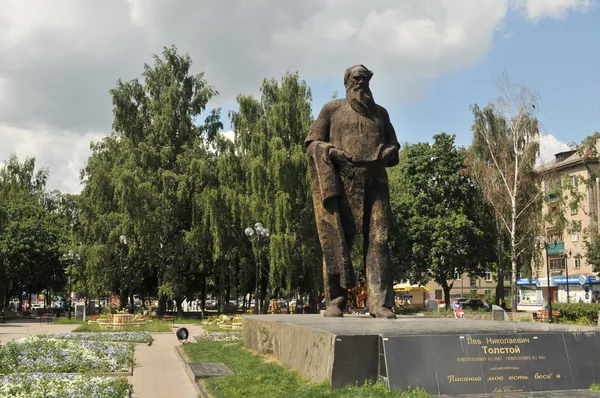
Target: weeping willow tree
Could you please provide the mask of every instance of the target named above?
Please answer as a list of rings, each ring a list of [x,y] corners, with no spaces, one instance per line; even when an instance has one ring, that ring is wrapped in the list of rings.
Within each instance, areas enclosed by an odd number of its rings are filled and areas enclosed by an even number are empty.
[[[261,246],[254,244],[254,253],[260,263],[261,297],[265,298],[267,287],[271,287],[271,295],[290,295],[294,289],[309,291],[316,289],[320,280],[320,253],[316,232],[306,157],[303,151],[303,143],[312,121],[310,90],[297,74],[288,73],[279,82],[273,79],[263,81],[260,100],[247,96],[240,95],[237,99],[239,110],[229,113],[235,135],[235,151],[240,157],[239,171],[242,176],[244,195],[238,202],[245,209],[239,213],[242,226],[251,226],[259,220],[271,231],[268,251],[261,251]]]

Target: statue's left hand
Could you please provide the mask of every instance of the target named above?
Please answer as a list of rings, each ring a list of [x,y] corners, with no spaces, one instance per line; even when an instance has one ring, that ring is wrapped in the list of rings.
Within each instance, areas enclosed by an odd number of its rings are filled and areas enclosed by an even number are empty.
[[[395,146],[391,146],[382,150],[380,154],[379,159],[380,163],[384,166],[388,166],[391,163],[397,163],[398,155],[398,150]]]

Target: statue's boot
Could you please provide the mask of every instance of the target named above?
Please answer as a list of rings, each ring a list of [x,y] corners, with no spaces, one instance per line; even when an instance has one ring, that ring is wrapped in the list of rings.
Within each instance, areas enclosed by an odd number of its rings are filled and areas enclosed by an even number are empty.
[[[388,308],[384,307],[380,307],[374,312],[370,312],[370,315],[375,318],[390,319],[396,319],[396,314],[395,314]]]
[[[336,297],[328,302],[327,305],[324,315],[326,317],[343,317],[343,307],[345,303],[345,297]]]

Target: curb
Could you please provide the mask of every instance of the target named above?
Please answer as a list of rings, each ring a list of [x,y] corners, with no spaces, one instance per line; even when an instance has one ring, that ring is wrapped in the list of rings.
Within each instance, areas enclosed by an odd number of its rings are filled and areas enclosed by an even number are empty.
[[[198,394],[203,398],[209,398],[208,394],[204,390],[202,386],[197,382],[194,374],[188,364],[179,347],[175,345],[174,349],[177,356],[184,366],[186,374],[190,380],[193,384]]]

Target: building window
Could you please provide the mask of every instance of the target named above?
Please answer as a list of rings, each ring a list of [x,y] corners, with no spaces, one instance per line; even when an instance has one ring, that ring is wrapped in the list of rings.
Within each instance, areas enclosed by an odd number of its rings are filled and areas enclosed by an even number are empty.
[[[475,276],[471,276],[470,279],[470,286],[473,287],[477,287],[477,277]]]
[[[478,297],[478,295],[477,290],[471,290],[470,295],[473,297]]]
[[[491,290],[487,289],[486,288],[484,295],[485,293],[485,298],[489,298],[492,297]]]
[[[574,265],[575,269],[579,269],[581,266],[581,258],[579,257],[575,257]]]
[[[505,282],[510,282],[511,280],[511,275],[509,273],[505,273],[503,278]]]
[[[549,259],[550,267],[551,270],[564,270],[566,267],[566,259],[562,257],[555,257]]]
[[[505,298],[511,296],[511,289],[509,288],[504,288],[504,290],[503,294]]]
[[[579,241],[579,231],[573,231],[572,234],[572,241],[575,242]]]
[[[459,272],[455,270],[454,280],[455,278],[455,280],[459,280],[461,279],[461,275],[458,273]]]
[[[571,178],[571,183],[573,187],[576,187],[577,185],[577,177],[576,175],[572,175]]]
[[[493,273],[489,271],[488,270],[485,274],[485,281],[487,281],[488,282],[493,280]]]
[[[441,300],[443,296],[443,290],[437,289],[435,291],[435,299],[437,300]]]

